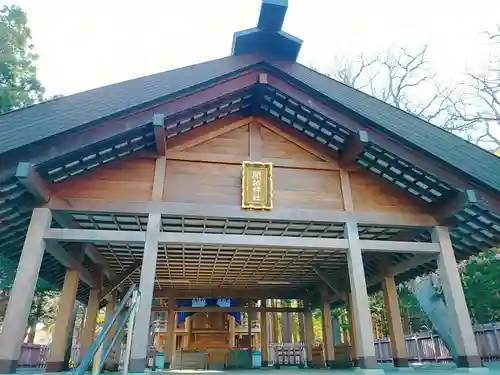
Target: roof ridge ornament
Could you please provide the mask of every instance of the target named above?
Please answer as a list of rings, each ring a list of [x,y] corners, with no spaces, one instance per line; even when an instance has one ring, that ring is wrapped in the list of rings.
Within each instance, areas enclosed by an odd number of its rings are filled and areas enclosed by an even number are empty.
[[[292,61],[296,61],[298,55],[302,44],[301,40],[283,31],[282,28],[288,6],[288,0],[262,0],[261,8],[258,23],[256,28],[235,32],[233,38],[232,55],[239,55],[255,53],[259,53],[265,56],[280,60]]]

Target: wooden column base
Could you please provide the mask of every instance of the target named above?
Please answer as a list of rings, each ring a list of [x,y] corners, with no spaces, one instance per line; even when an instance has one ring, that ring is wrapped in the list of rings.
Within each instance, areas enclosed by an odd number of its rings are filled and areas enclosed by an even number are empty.
[[[17,368],[18,360],[12,360],[4,359],[0,359],[0,374],[7,373],[16,373]]]
[[[170,369],[171,365],[170,362],[166,361],[164,361],[163,369]]]

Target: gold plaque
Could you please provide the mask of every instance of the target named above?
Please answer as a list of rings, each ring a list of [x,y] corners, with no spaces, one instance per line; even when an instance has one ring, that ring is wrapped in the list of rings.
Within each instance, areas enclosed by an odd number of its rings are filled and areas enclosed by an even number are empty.
[[[268,210],[272,209],[273,188],[272,185],[272,163],[265,163],[244,161],[242,165],[242,207],[246,209],[253,209]]]

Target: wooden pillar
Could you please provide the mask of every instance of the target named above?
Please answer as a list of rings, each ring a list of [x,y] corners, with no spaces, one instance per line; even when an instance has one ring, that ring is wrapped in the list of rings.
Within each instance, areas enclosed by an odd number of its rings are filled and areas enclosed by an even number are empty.
[[[457,367],[478,367],[482,365],[474,335],[469,313],[466,302],[456,261],[453,247],[448,228],[440,226],[433,228],[432,235],[433,242],[439,243],[441,248],[438,259],[438,270],[447,307],[453,340],[457,353]]]
[[[349,328],[348,332],[349,336],[349,340],[351,348],[351,353],[352,359],[355,365],[357,365],[358,361],[358,355],[356,347],[356,336],[355,331],[356,333],[354,314],[352,306],[352,295],[350,292],[348,298],[347,302],[348,318]]]
[[[269,367],[268,342],[267,318],[267,311],[260,311],[260,333],[261,349],[262,363],[261,367]],[[261,302],[261,307],[266,307],[266,301],[264,298]]]
[[[148,219],[142,266],[141,270],[140,287],[141,299],[137,313],[133,334],[131,354],[129,368],[130,372],[144,372],[146,365],[146,360],[148,345],[150,320],[156,269],[159,236],[161,225],[161,214],[149,214]]]
[[[186,333],[185,348],[188,349],[191,343],[192,329],[192,316],[189,316],[185,319]]]
[[[59,300],[58,308],[55,326],[53,331],[49,357],[47,361],[46,372],[58,372],[64,370],[64,363],[68,342],[68,335],[71,324],[71,320],[73,316],[74,308],[79,280],[78,275],[78,271],[70,269],[66,271],[66,273],[62,290]]]
[[[174,354],[176,350],[175,340],[176,320],[176,315],[175,311],[176,303],[176,299],[170,298],[168,302],[167,325],[167,329],[165,345],[164,364],[164,369],[169,369],[173,361]]]
[[[249,361],[249,368],[253,368],[253,363],[252,342],[252,324],[251,324],[253,312],[250,311],[251,307],[253,307],[251,302],[249,300],[248,307],[247,315],[248,323],[248,341],[249,345],[248,349]]]
[[[399,306],[396,283],[394,277],[384,277],[383,288],[385,306],[387,313],[387,318],[389,329],[390,345],[392,353],[393,362],[395,367],[408,367],[409,364],[405,346],[404,336]]]
[[[304,323],[304,314],[302,313],[298,313],[298,324],[299,342],[301,343],[305,343],[305,333],[304,328],[305,330]]]
[[[277,316],[277,312],[272,312],[271,315],[272,323],[273,339],[273,343],[278,344],[279,342],[278,322]],[[276,300],[273,300],[272,305],[274,307],[276,307]]]
[[[235,317],[231,315],[228,315],[229,331],[229,344],[230,348],[234,348],[236,347],[236,343],[235,328],[236,324]]]
[[[307,351],[307,365],[309,368],[313,368],[313,363],[312,350],[315,339],[314,331],[313,326],[313,321],[312,312],[309,308],[304,314],[305,326],[305,340]]]
[[[81,341],[80,360],[82,359],[89,349],[94,339],[95,332],[96,326],[96,321],[99,310],[100,296],[100,289],[91,289],[89,295],[85,318],[84,328],[83,328]]]
[[[378,366],[374,344],[372,324],[366,282],[361,249],[358,232],[357,223],[347,221],[345,237],[349,240],[349,249],[347,253],[348,266],[350,286],[352,297],[352,309],[354,316],[353,322],[355,327],[356,345],[358,364],[361,369],[376,369]]]
[[[328,292],[328,289],[325,285],[322,289],[322,317],[323,339],[324,360],[327,368],[335,368],[335,359],[334,346],[332,325],[330,304]]]
[[[45,208],[35,208],[33,211],[23,247],[14,282],[11,292],[3,324],[3,329],[0,339],[0,373],[13,373],[16,371],[18,359],[21,351],[21,346],[24,340],[26,328],[31,306],[34,296],[38,275],[45,249],[45,243],[43,236],[46,229],[50,227],[51,221],[51,213],[49,209]]]

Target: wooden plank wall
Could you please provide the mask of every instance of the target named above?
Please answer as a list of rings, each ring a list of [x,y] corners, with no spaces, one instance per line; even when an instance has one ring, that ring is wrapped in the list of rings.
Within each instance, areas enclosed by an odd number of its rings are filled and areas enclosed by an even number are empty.
[[[123,160],[115,161],[101,167],[87,174],[63,181],[53,185],[53,193],[63,198],[83,198],[116,200],[147,201],[151,199],[155,164],[155,160],[151,158],[146,158],[133,157]]]
[[[163,197],[163,201],[217,204],[241,206],[241,160],[273,161],[274,208],[303,208],[323,210],[344,210],[340,177],[341,169],[333,158],[327,159],[318,152],[276,128],[262,119],[249,118],[238,123],[222,123],[219,127],[207,125],[207,133],[200,128],[196,129],[196,139],[190,131],[177,139],[174,148],[168,149]],[[151,199],[155,161],[152,157],[133,157],[126,160],[114,162],[86,175],[55,184],[54,192],[62,198],[85,198],[115,200],[144,201]],[[350,169],[348,172],[352,197],[355,211],[422,212],[421,206],[405,193],[372,177],[368,171]],[[175,160],[168,159],[168,151],[176,153]]]

